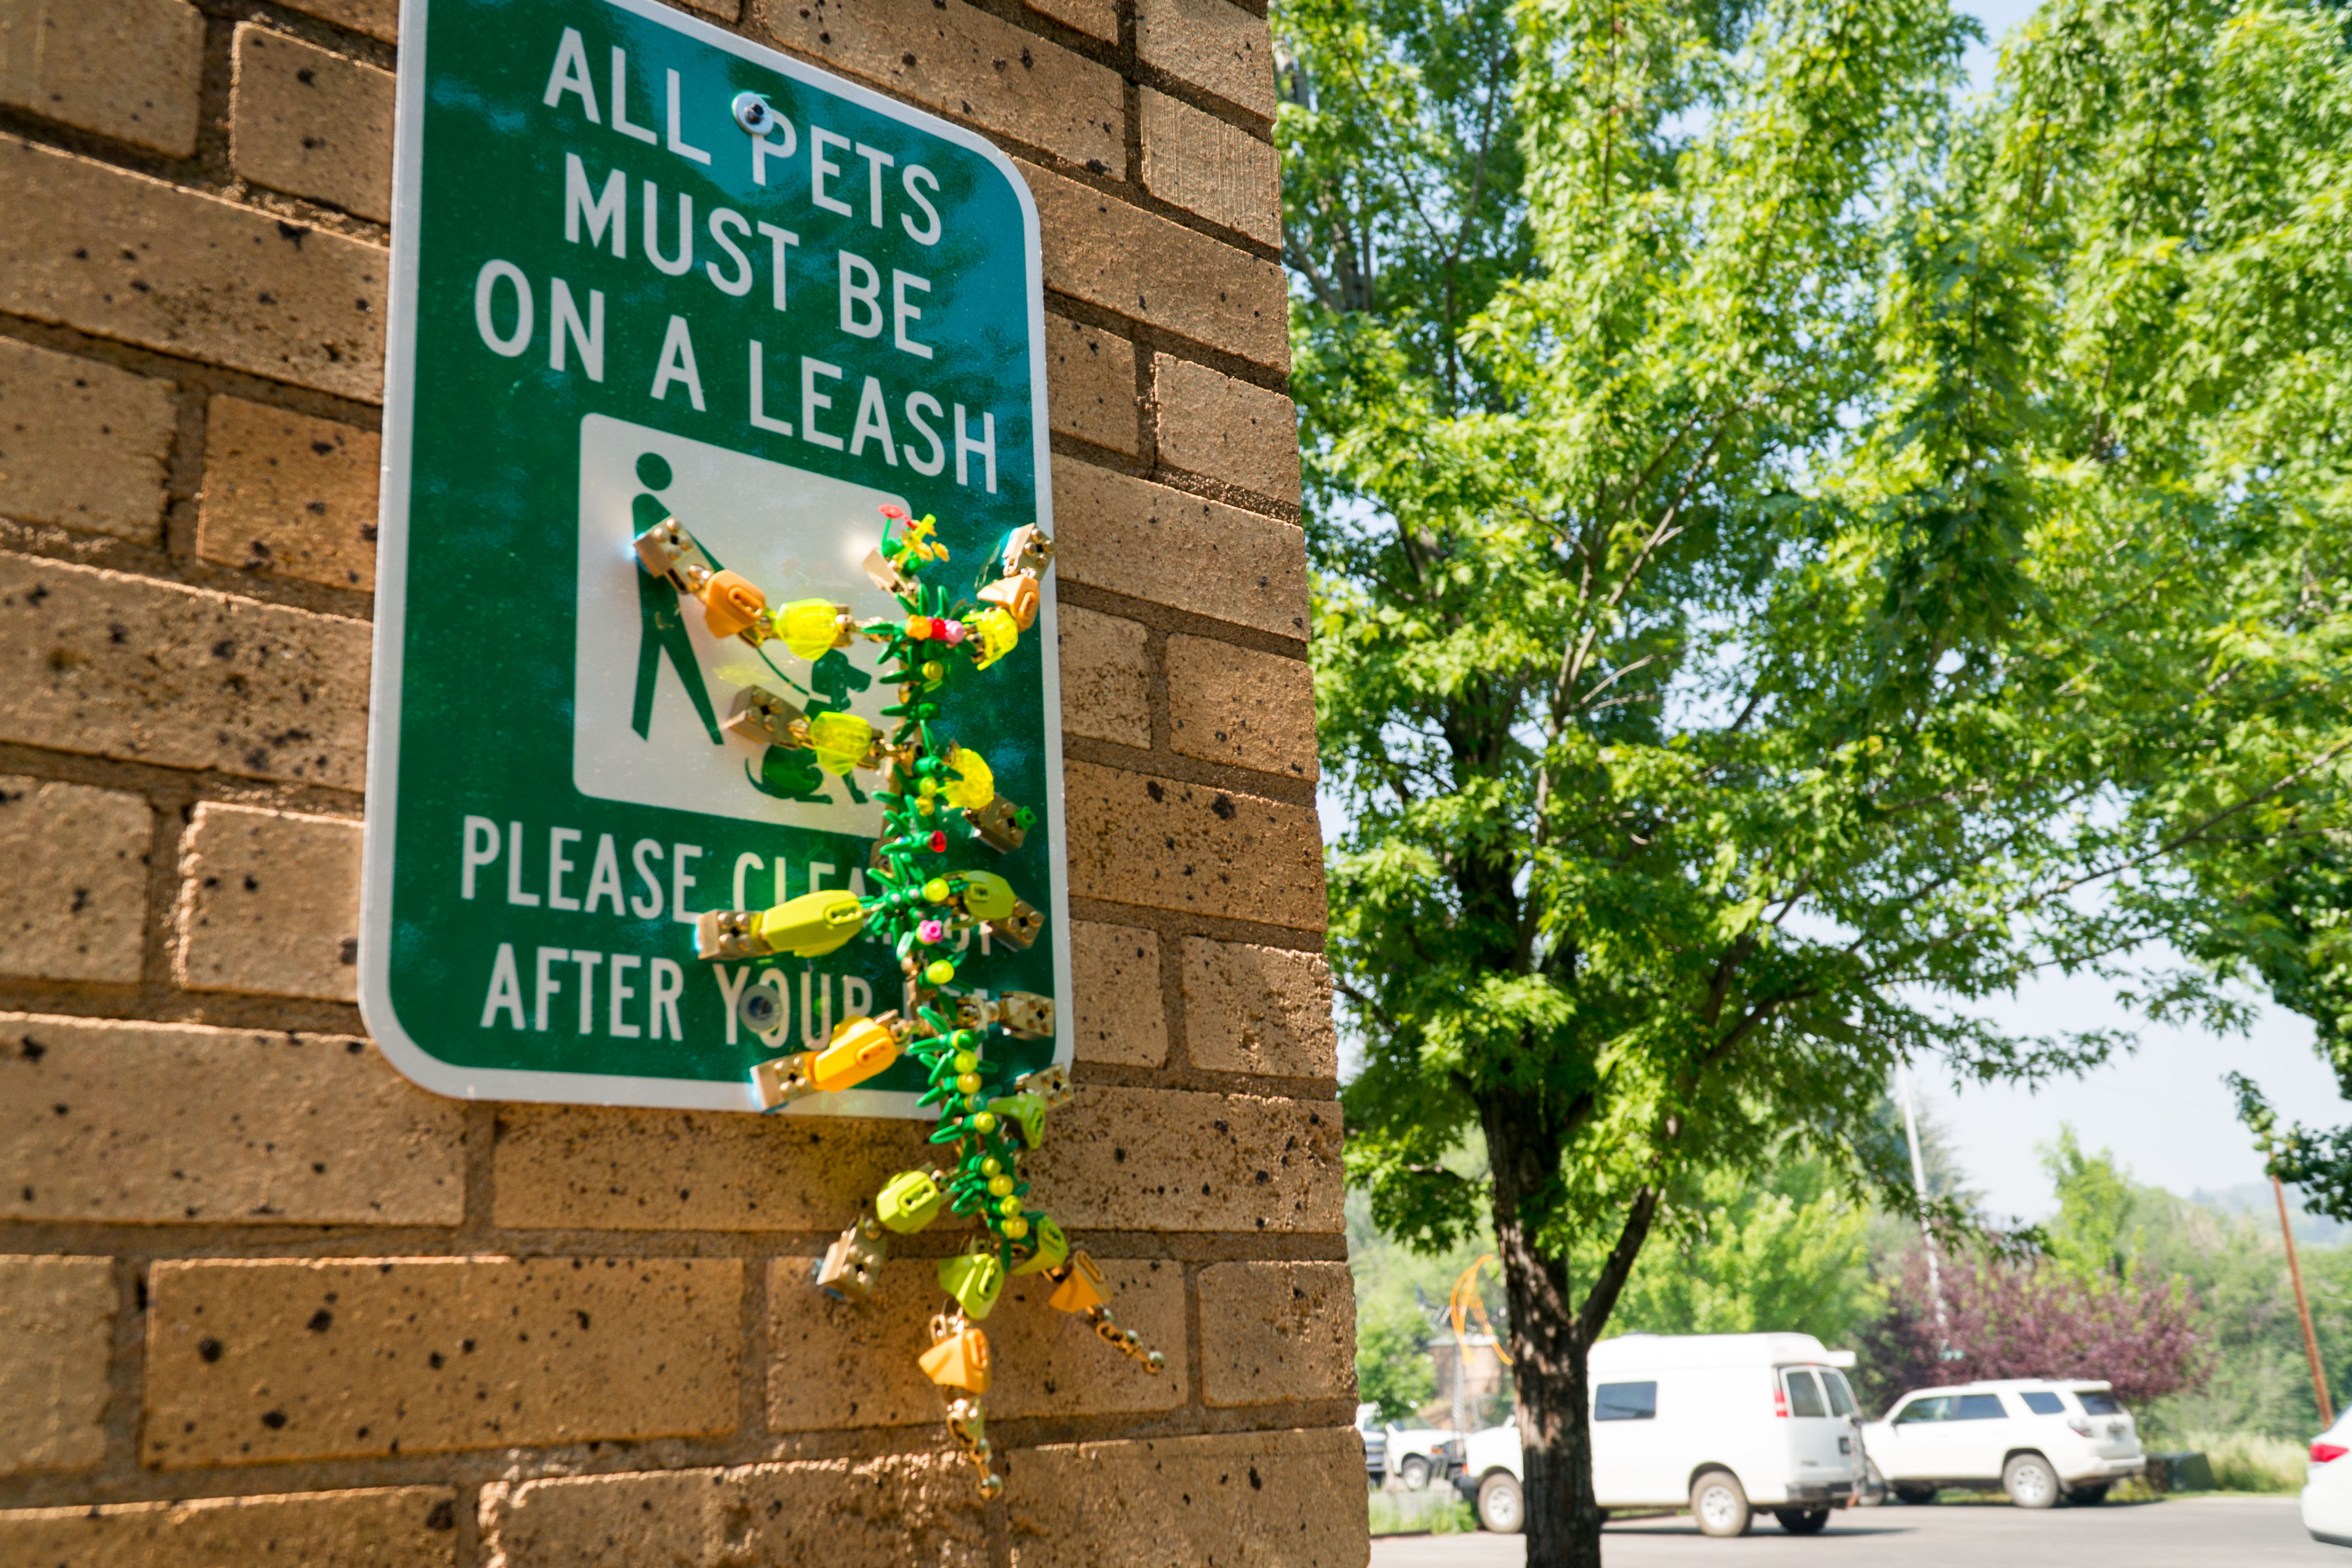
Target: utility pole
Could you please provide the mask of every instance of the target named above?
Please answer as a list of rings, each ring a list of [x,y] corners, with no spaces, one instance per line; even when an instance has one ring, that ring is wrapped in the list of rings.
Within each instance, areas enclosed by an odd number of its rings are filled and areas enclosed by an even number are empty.
[[[2299,1265],[2291,1226],[2289,1211],[2281,1180],[2274,1174],[2271,1177],[2280,1218],[2284,1247],[2318,1408],[2323,1427],[2332,1427],[2336,1420]]]
[[[1928,1202],[1928,1191],[1906,1063],[1898,1063],[1897,1075],[1916,1195],[1923,1212]],[[1948,1319],[1941,1291],[1938,1254],[1935,1238],[1923,1219],[1923,1241],[1932,1302],[1938,1332],[1939,1356],[1946,1361],[1959,1359],[1950,1341]]]

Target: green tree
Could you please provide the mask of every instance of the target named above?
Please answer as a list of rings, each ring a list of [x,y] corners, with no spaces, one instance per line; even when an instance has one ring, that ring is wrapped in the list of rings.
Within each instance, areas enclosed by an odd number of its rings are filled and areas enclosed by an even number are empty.
[[[2103,62],[2072,22],[2011,58],[2009,97],[1980,121],[1953,118],[1962,23],[1938,0],[1721,5],[1549,0],[1506,11],[1292,0],[1276,16],[1289,65],[1281,121],[1318,604],[1314,652],[1328,785],[1349,818],[1331,853],[1334,964],[1368,1048],[1348,1093],[1351,1167],[1386,1231],[1438,1247],[1488,1222],[1504,1265],[1527,1469],[1530,1564],[1599,1562],[1584,1366],[1662,1215],[1674,1226],[1702,1171],[1748,1172],[1810,1152],[1909,1205],[1907,1170],[1877,1110],[1895,1059],[1939,1055],[1964,1076],[2032,1076],[2098,1059],[2112,1038],[2015,1039],[1948,1007],[2051,965],[2113,973],[2198,902],[2179,868],[2223,837],[2281,832],[2262,808],[2313,772],[2297,743],[2250,744],[2260,687],[2313,714],[2310,658],[2257,658],[2276,583],[2210,571],[2251,524],[2165,412],[2131,268],[2147,206],[2179,217],[2165,178],[2201,154],[2162,91],[2094,91]],[[2153,31],[2217,32],[2217,10],[2098,3],[2067,10]],[[2134,998],[2159,1012],[2210,1004],[2207,975],[2139,982]],[[1467,1176],[1445,1158],[1475,1131],[1491,1170]],[[1361,288],[1329,287],[1343,249]]]
[[[2130,1228],[2137,1207],[2133,1185],[2105,1150],[2093,1156],[2083,1152],[2071,1125],[2063,1123],[2058,1140],[2040,1149],[2044,1168],[2051,1174],[2061,1208],[2055,1219],[2044,1228],[2049,1254],[2060,1268],[2080,1279],[2123,1278],[2136,1248]]]
[[[1380,1405],[1380,1419],[1385,1423],[1406,1423],[1433,1395],[1435,1385],[1434,1367],[1428,1346],[1429,1324],[1412,1304],[1384,1294],[1361,1306],[1358,1311],[1356,1364],[1360,1399]]]

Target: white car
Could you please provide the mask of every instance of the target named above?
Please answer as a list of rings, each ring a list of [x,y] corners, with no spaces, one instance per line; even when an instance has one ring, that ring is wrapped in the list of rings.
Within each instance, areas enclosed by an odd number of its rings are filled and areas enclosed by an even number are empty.
[[[2306,1484],[2301,1494],[2301,1519],[2314,1540],[2331,1544],[2352,1547],[2352,1410],[2347,1410],[2329,1429],[2312,1441]]]
[[[1852,1352],[1830,1352],[1810,1334],[1778,1333],[1699,1336],[1627,1335],[1601,1342],[1590,1352],[1594,1486],[1603,1509],[1689,1508],[1704,1534],[1741,1536],[1758,1510],[1771,1512],[1790,1533],[1811,1536],[1826,1527],[1832,1509],[1851,1500],[1864,1473],[1854,1401],[1840,1369],[1853,1364]],[[1473,1434],[1466,1441],[1464,1472],[1454,1484],[1474,1505],[1482,1528],[1508,1533],[1522,1529],[1525,1514],[1520,1445],[1516,1424]]]
[[[1463,1449],[1463,1439],[1454,1433],[1433,1428],[1406,1428],[1391,1426],[1385,1429],[1385,1466],[1405,1489],[1423,1489],[1434,1480],[1443,1481],[1458,1468]]]
[[[2000,1485],[2016,1506],[2043,1510],[2064,1499],[2084,1504],[2102,1501],[2115,1481],[2143,1471],[2146,1461],[2133,1420],[2103,1381],[2004,1380],[1915,1391],[1899,1399],[1885,1419],[1863,1427],[1869,1458],[1896,1498],[1910,1504],[1932,1501],[1938,1488]]]

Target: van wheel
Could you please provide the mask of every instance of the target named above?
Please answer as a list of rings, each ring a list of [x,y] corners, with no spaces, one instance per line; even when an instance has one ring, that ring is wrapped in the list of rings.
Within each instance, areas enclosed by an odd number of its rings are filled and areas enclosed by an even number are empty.
[[[2015,1456],[2009,1460],[2002,1472],[2003,1487],[2012,1503],[2020,1508],[2042,1510],[2053,1507],[2061,1493],[2060,1484],[2049,1461],[2038,1454],[2026,1453]]]
[[[1748,1532],[1752,1518],[1752,1510],[1740,1482],[1728,1471],[1712,1468],[1701,1474],[1692,1488],[1690,1510],[1703,1534],[1719,1538],[1738,1537]]]
[[[1412,1491],[1426,1489],[1431,1478],[1431,1467],[1426,1459],[1419,1456],[1412,1456],[1403,1460],[1400,1468],[1400,1478],[1403,1487]]]
[[[1811,1509],[1787,1509],[1775,1510],[1775,1517],[1785,1531],[1794,1535],[1813,1535],[1822,1532],[1829,1521],[1830,1513],[1826,1508]]]
[[[1937,1499],[1937,1488],[1918,1483],[1894,1482],[1891,1489],[1898,1500],[1907,1505],[1919,1506],[1932,1504]]]
[[[2108,1495],[2110,1488],[2109,1483],[2100,1483],[2075,1488],[2066,1493],[2067,1501],[2074,1506],[2095,1506],[2104,1502]]]
[[[1523,1529],[1525,1515],[1523,1494],[1518,1481],[1507,1473],[1498,1472],[1486,1478],[1479,1486],[1475,1505],[1479,1523],[1483,1529],[1498,1533],[1517,1533]]]

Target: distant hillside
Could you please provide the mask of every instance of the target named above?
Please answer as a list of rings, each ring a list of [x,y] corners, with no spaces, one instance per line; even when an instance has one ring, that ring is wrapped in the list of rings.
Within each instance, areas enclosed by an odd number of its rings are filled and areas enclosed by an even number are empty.
[[[2245,1215],[2275,1226],[2276,1208],[2272,1189],[2266,1182],[2249,1182],[2221,1189],[2199,1189],[2190,1194],[2190,1201],[2221,1213]],[[2352,1242],[2352,1225],[2304,1210],[2297,1190],[2290,1186],[2287,1193],[2297,1245],[2333,1246]]]

